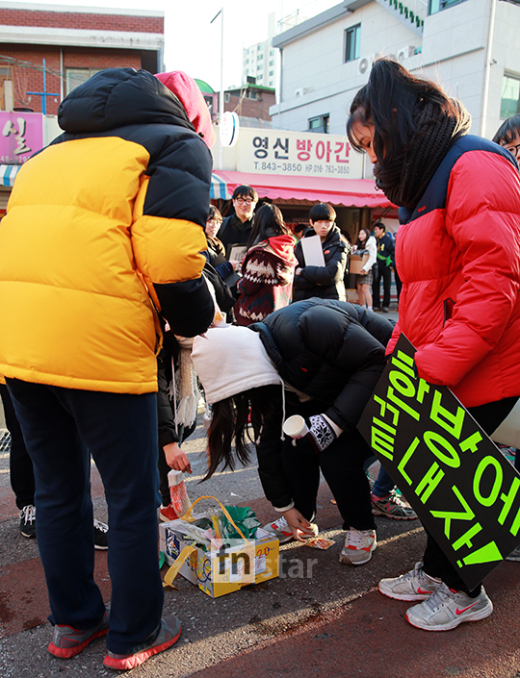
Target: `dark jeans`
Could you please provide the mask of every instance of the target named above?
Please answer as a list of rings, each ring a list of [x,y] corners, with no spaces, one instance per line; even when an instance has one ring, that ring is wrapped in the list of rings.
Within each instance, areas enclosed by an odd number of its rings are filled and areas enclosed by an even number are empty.
[[[381,464],[379,473],[376,481],[372,489],[372,493],[379,498],[383,498],[392,492],[395,486],[394,482]]]
[[[15,495],[16,506],[21,510],[24,506],[34,505],[35,484],[32,460],[27,451],[20,426],[6,385],[0,383],[0,395],[2,400],[7,428],[11,434],[10,455],[10,480],[12,489]]]
[[[465,592],[476,597],[482,589],[480,585],[471,593],[457,571],[434,539],[427,533],[427,544],[423,559],[424,571],[431,576],[439,578],[452,589]],[[499,425],[506,417],[519,398],[515,397],[493,402],[477,407],[467,409],[488,435],[494,432]]]
[[[108,650],[121,654],[132,653],[139,644],[153,642],[159,631],[164,593],[159,573],[157,551],[158,535],[157,410],[155,394],[133,395],[95,392],[54,387],[8,379],[7,384],[34,468],[36,484],[35,503],[37,510],[37,540],[45,573],[51,610],[50,622],[87,630],[99,622],[106,610],[101,595],[93,577],[94,557],[93,512],[90,491],[90,451],[103,481],[109,510],[108,563],[112,586],[110,629],[106,642]]]
[[[336,500],[338,509],[344,521],[343,529],[354,528],[358,530],[375,529],[375,521],[371,510],[370,487],[363,466],[367,458],[371,456],[372,452],[356,428],[351,431],[346,431],[321,453],[317,454],[309,447],[294,447],[289,436],[283,443],[282,452],[283,470],[291,491],[295,506],[307,520],[312,520],[316,514],[317,497],[320,481],[320,469]],[[307,403],[300,403],[294,411],[288,404],[285,415],[297,413],[307,417],[322,412],[327,408],[314,401]]]
[[[391,268],[387,266],[383,267],[378,267],[377,264],[374,268],[373,297],[373,307],[381,307],[380,298],[380,286],[381,278],[383,281],[384,294],[382,307],[389,307],[391,296]]]

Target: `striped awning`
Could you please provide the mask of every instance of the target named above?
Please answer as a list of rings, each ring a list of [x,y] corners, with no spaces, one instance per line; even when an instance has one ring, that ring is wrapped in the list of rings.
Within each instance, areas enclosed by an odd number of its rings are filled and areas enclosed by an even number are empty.
[[[212,176],[212,181],[210,191],[210,195],[211,199],[216,199],[229,200],[232,196],[228,193],[227,188],[226,181],[218,176],[217,174],[213,173]]]
[[[0,185],[8,187],[12,187],[16,176],[22,165],[4,164],[0,164]]]

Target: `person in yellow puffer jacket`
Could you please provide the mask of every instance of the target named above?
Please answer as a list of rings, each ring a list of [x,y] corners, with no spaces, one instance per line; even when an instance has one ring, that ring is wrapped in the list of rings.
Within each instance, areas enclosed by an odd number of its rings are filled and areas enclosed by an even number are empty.
[[[64,133],[24,165],[18,175],[0,231],[0,373],[4,375],[34,468],[36,484],[37,538],[48,587],[54,633],[48,651],[64,659],[80,653],[93,639],[106,635],[106,667],[128,670],[175,643],[180,634],[180,623],[174,616],[162,619],[163,591],[157,563],[157,383],[158,313],[167,320],[175,335],[194,336],[205,331],[213,321],[214,303],[202,274],[212,161],[208,147],[214,138],[209,112],[195,81],[179,71],[155,76],[143,70],[123,68],[101,71],[70,93],[59,106],[58,121]],[[112,588],[110,620],[93,575],[93,527],[89,451],[101,475],[109,509],[109,566]]]

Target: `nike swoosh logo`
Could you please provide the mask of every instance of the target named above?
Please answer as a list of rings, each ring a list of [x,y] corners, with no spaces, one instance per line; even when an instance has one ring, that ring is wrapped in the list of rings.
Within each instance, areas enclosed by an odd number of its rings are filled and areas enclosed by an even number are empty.
[[[420,594],[430,594],[433,592],[429,590],[424,590],[420,587],[419,586],[417,592]]]
[[[456,613],[458,615],[459,615],[470,609],[476,605],[477,604],[476,602],[463,609],[459,609],[457,606]]]

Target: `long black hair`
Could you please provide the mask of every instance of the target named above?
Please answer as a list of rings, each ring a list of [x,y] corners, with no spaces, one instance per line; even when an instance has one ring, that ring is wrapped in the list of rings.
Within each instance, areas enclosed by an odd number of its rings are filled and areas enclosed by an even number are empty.
[[[285,225],[281,211],[276,205],[266,203],[255,212],[253,223],[253,228],[247,244],[248,248],[259,242],[275,235],[290,234],[290,229]]]
[[[459,101],[449,98],[436,83],[413,75],[397,62],[389,59],[380,59],[374,63],[368,83],[356,96],[351,106],[347,129],[350,142],[356,150],[365,150],[354,134],[354,128],[359,125],[369,128],[372,149],[375,154],[374,173],[376,184],[395,205],[414,208],[426,189],[435,172],[451,147],[461,137],[470,131],[471,117]]]
[[[359,232],[364,231],[366,235],[366,237],[365,241],[361,241],[360,237],[359,239],[359,233],[358,236],[357,242],[356,244],[359,249],[366,249],[368,241],[368,240],[371,236],[371,233],[369,229],[365,227],[362,227]]]
[[[383,58],[375,61],[370,74],[369,82],[355,95],[350,108],[350,115],[347,122],[347,135],[352,146],[358,151],[364,150],[359,144],[351,129],[357,123],[365,126],[370,123],[374,125],[373,149],[381,166],[398,154],[408,149],[409,145],[416,139],[420,129],[417,123],[418,113],[428,103],[432,103],[439,113],[453,114],[455,110],[453,103],[438,85],[432,81],[416,77],[399,63],[391,59]]]
[[[242,392],[212,404],[212,418],[208,431],[209,462],[207,474],[203,480],[209,479],[221,465],[221,470],[228,468],[234,471],[237,460],[243,464],[247,463],[250,458],[249,443],[254,442],[258,439],[264,420],[274,418],[279,419],[281,428],[282,413],[281,400],[281,386],[268,385]],[[253,431],[253,439],[248,428],[249,413],[251,413],[251,423]]]
[[[516,114],[504,121],[495,134],[492,140],[496,143],[503,145],[511,144],[514,139],[518,136],[520,136],[520,114]]]

